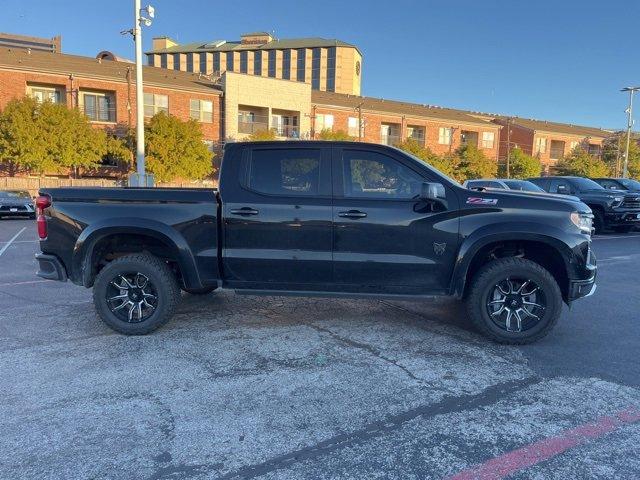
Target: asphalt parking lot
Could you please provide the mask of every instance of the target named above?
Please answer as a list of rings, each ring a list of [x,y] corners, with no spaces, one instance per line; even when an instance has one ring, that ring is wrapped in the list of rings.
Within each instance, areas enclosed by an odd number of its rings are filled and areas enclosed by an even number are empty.
[[[556,330],[537,344],[524,347],[505,347],[490,343],[469,328],[459,305],[447,299],[426,303],[251,297],[218,292],[204,298],[184,296],[176,318],[158,332],[144,337],[122,337],[101,324],[94,314],[89,291],[71,284],[44,281],[34,276],[37,245],[33,220],[1,220],[0,233],[0,478],[214,479],[219,478],[300,479],[368,478],[427,479],[495,479],[640,478],[640,288],[640,233],[603,235],[593,240],[600,267],[597,293],[567,309]]]

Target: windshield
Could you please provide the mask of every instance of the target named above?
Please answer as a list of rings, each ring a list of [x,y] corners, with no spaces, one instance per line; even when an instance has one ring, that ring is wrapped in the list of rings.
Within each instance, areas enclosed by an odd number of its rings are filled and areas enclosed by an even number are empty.
[[[3,198],[30,198],[30,196],[28,192],[24,191],[0,191],[0,197]]]
[[[571,183],[580,191],[587,190],[604,190],[604,188],[600,185],[594,181],[586,178],[577,177],[570,179]]]
[[[509,188],[513,190],[517,190],[533,192],[544,192],[544,190],[531,182],[524,180],[502,180]]]
[[[636,180],[628,179],[619,179],[618,181],[625,187],[628,189],[639,190],[640,190],[640,182]]]
[[[445,178],[450,182],[455,185],[461,186],[457,180],[453,179],[439,170],[434,167],[427,162],[405,150],[402,150],[396,147],[392,147],[398,151],[425,165],[430,169],[436,172],[441,176]]]

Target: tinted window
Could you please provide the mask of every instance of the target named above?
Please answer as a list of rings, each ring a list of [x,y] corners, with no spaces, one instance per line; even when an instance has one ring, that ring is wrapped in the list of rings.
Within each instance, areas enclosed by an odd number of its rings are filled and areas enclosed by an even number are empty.
[[[604,188],[597,183],[592,180],[585,178],[571,178],[570,183],[574,186],[576,190],[580,191],[589,190],[599,190]]]
[[[544,190],[538,186],[531,182],[522,180],[504,180],[504,182],[510,189],[515,190],[535,192],[544,192]]]
[[[535,185],[536,185],[541,188],[545,191],[550,191],[549,187],[549,183],[550,183],[548,178],[534,178],[528,180]]]
[[[563,193],[561,194],[573,193],[573,189],[568,181],[564,179],[552,179],[551,182],[549,192],[554,193]]]
[[[499,182],[489,181],[475,180],[477,181],[469,181],[467,184],[467,188],[485,188],[504,189],[504,188]]]
[[[320,158],[320,150],[301,150],[265,149],[265,150],[253,150],[249,167],[249,187],[258,192],[279,195],[319,195]]]
[[[629,179],[620,179],[619,182],[623,184],[627,189],[636,190],[640,190],[640,182],[635,180]]]
[[[606,179],[602,179],[597,181],[598,185],[599,184],[606,189],[621,189],[624,188],[615,181]]]
[[[397,161],[385,155],[371,152],[352,150],[344,150],[343,173],[345,196],[357,198],[377,198],[408,199],[413,198],[420,194],[424,179],[419,174]]]

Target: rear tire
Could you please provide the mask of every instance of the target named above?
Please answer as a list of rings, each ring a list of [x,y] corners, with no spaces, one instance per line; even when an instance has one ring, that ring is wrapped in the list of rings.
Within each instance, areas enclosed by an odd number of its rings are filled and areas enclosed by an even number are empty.
[[[488,338],[500,343],[517,345],[532,343],[547,335],[556,324],[562,311],[563,300],[559,286],[551,274],[537,263],[521,258],[504,258],[491,261],[482,267],[472,279],[466,305],[469,316],[476,329]]]
[[[146,254],[131,254],[119,258],[106,265],[97,275],[93,288],[93,299],[96,310],[102,321],[115,331],[128,335],[141,335],[149,333],[164,325],[170,318],[180,299],[180,290],[174,274],[167,264],[156,257]]]
[[[601,234],[604,232],[605,226],[605,222],[603,213],[598,210],[593,210],[594,219],[593,220],[593,225],[595,233],[596,234]]]

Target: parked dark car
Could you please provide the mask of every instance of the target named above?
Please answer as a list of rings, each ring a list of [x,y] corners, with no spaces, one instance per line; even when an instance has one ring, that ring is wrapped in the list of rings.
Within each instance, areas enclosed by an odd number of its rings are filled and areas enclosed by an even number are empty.
[[[610,190],[617,190],[631,192],[640,192],[640,181],[632,179],[626,178],[594,178],[593,180],[604,188]]]
[[[474,190],[478,189],[487,188],[514,190],[526,192],[545,192],[544,190],[528,180],[512,179],[474,179],[472,180],[467,180],[463,183],[463,187]]]
[[[640,195],[617,190],[607,190],[593,180],[587,178],[570,176],[558,176],[554,177],[544,177],[528,179],[548,192],[575,196],[590,207],[593,212],[595,233],[602,233],[606,228],[611,228],[615,231],[625,233],[640,225]]]
[[[35,218],[35,210],[32,198],[28,191],[8,190],[0,190],[0,217],[8,217],[27,216],[31,218]]]
[[[287,295],[428,300],[433,295],[451,295],[465,300],[470,318],[479,330],[496,341],[518,344],[532,342],[544,336],[558,322],[563,302],[570,303],[595,291],[596,261],[591,249],[591,210],[580,201],[546,194],[533,195],[507,191],[469,191],[415,157],[396,148],[365,143],[289,141],[228,143],[222,161],[219,190],[144,188],[72,188],[42,189],[37,201],[41,253],[37,255],[41,277],[92,287],[95,307],[104,323],[124,334],[145,334],[166,323],[180,298],[180,290],[200,294],[223,288],[250,295]]]

